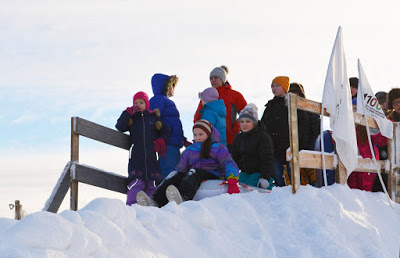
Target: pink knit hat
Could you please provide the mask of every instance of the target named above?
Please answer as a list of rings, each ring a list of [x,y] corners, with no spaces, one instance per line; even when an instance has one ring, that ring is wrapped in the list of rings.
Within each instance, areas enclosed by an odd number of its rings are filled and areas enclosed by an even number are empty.
[[[149,103],[149,99],[148,95],[144,92],[142,91],[140,91],[136,93],[133,98],[133,106],[136,99],[143,99],[145,102],[146,106],[146,110],[148,110],[150,106]]]

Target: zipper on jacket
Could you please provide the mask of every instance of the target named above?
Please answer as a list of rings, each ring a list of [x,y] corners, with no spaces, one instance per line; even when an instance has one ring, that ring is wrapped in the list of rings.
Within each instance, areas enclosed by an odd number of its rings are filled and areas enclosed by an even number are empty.
[[[147,154],[146,150],[145,135],[145,126],[144,117],[144,113],[142,113],[143,130],[143,142],[144,146],[145,160],[145,164],[146,176],[146,180],[148,180],[147,162]]]

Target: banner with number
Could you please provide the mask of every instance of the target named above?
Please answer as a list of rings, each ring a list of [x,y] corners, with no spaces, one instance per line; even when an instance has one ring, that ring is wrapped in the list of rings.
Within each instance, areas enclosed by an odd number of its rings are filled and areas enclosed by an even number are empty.
[[[374,118],[377,123],[382,135],[388,138],[393,138],[393,123],[386,118],[384,113],[380,105],[371,88],[364,71],[361,65],[360,60],[358,60],[359,80],[358,90],[357,97],[357,113],[368,116]]]

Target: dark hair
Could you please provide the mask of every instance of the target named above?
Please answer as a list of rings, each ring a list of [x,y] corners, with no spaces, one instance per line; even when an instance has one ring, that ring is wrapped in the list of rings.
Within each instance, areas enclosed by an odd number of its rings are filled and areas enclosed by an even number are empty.
[[[201,159],[206,158],[210,158],[210,152],[212,144],[212,142],[211,137],[208,137],[202,144],[200,153],[200,157]]]
[[[356,77],[350,77],[349,79],[350,87],[357,88],[358,88],[359,79]]]
[[[389,91],[388,96],[388,109],[393,109],[393,103],[392,103],[394,99],[400,98],[400,88],[393,88],[393,89]]]
[[[171,75],[173,76],[169,76],[169,77],[166,81],[165,79],[164,87],[162,91],[163,94],[167,96],[168,92],[168,88],[170,85],[174,87],[175,87],[178,82],[179,79],[178,78],[176,75]]]
[[[304,88],[300,83],[294,82],[292,83],[290,83],[290,85],[289,92],[296,93],[294,92],[298,92],[300,97],[306,98],[305,95]]]

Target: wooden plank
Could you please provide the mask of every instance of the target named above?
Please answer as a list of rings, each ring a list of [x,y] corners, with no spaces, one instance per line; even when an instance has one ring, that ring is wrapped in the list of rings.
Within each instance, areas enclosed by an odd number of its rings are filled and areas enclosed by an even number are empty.
[[[74,164],[74,169],[73,167],[74,172],[72,174],[75,180],[79,182],[95,186],[113,191],[118,192],[125,194],[127,193],[127,177],[122,176],[114,173],[110,173],[96,168],[90,167],[80,164]]]
[[[336,182],[340,184],[347,184],[347,170],[341,161],[339,157],[338,160],[338,166],[336,170]]]
[[[288,115],[289,127],[290,147],[290,151],[292,154],[292,159],[290,160],[291,172],[292,189],[292,193],[295,193],[300,186],[300,178],[299,155],[299,148],[298,129],[297,106],[297,95],[289,93],[288,98],[289,96]]]
[[[318,114],[322,114],[321,113],[322,104],[321,103],[299,97],[297,99],[297,107],[302,110]],[[354,113],[354,122],[357,124],[364,125],[365,127],[365,120],[363,115],[356,113]],[[376,121],[372,118],[368,116],[368,124],[370,128],[378,128]],[[324,113],[325,116],[329,116],[329,113],[327,113],[325,108]]]
[[[78,117],[74,117],[75,123],[73,129],[76,134],[84,136],[88,138],[108,144],[117,147],[128,150],[130,149],[130,139],[129,135],[120,132],[112,129],[89,121]]]
[[[71,180],[70,173],[70,168],[72,163],[69,163],[65,168],[59,180],[59,184],[53,189],[51,200],[49,200],[50,204],[46,205],[45,209],[43,210],[50,212],[57,213],[57,212],[69,189],[70,185],[70,178]]]
[[[74,130],[77,122],[75,117],[71,118],[71,163],[75,162],[79,162],[79,134],[75,134]],[[76,211],[78,208],[78,182],[74,180],[71,177],[70,188],[70,209]]]

